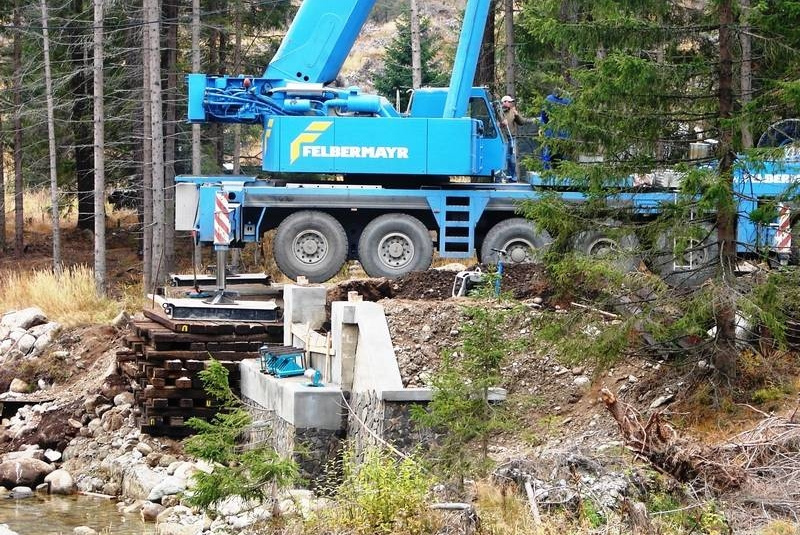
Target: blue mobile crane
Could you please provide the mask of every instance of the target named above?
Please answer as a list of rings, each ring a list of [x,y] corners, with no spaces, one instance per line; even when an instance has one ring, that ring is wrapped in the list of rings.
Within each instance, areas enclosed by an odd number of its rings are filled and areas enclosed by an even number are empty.
[[[176,230],[192,231],[200,243],[213,244],[218,254],[218,266],[224,266],[226,250],[260,240],[265,231],[276,229],[272,251],[279,269],[292,280],[302,275],[312,282],[323,282],[336,275],[348,259],[358,259],[368,275],[394,278],[430,267],[434,249],[444,258],[469,258],[475,255],[484,263],[495,263],[500,250],[507,264],[530,261],[552,241],[548,234],[515,213],[520,201],[537,198],[548,185],[535,173],[523,184],[503,184],[508,139],[501,130],[488,91],[472,86],[490,0],[467,0],[449,88],[420,88],[413,93],[408,112],[401,114],[387,99],[352,89],[332,86],[376,0],[304,0],[281,45],[261,77],[188,75],[188,121],[258,124],[262,126],[262,168],[268,179],[249,176],[178,177]],[[800,177],[800,164],[789,160],[767,164],[757,171],[737,170],[734,184],[745,200],[739,206],[738,238],[741,252],[764,248],[788,255],[796,216],[789,206],[774,225],[758,226],[744,216],[760,204],[783,194]],[[702,269],[716,256],[713,239],[708,238],[680,256],[651,266],[668,280],[699,283],[710,271]],[[617,193],[611,201],[644,219],[651,218],[675,198],[674,188],[633,188]],[[609,247],[632,248],[639,243],[633,235],[621,238],[612,230],[598,228],[575,238],[576,247],[589,255]],[[565,200],[581,202],[584,194],[561,187],[559,192]],[[661,247],[671,250],[671,238],[664,236]],[[224,289],[224,276],[216,274],[221,293]]]

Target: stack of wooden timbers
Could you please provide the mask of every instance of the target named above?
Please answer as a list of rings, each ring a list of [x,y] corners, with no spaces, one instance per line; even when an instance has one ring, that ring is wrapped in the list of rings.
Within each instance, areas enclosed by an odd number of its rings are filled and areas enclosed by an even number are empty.
[[[122,373],[133,379],[139,387],[134,391],[140,430],[151,435],[178,438],[190,435],[193,430],[184,424],[191,417],[210,419],[217,411],[215,400],[209,398],[203,387],[199,372],[205,369],[213,358],[229,369],[229,382],[235,393],[239,388],[239,360],[259,357],[258,349],[263,345],[283,341],[283,321],[265,322],[243,322],[196,320],[173,320],[157,309],[143,311],[144,317],[132,321],[132,333],[125,338],[125,348],[117,351],[117,364]]]

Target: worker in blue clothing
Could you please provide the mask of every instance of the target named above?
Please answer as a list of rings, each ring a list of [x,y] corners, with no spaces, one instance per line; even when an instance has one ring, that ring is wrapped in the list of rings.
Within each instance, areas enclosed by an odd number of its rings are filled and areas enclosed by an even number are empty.
[[[549,116],[548,111],[553,109],[556,106],[564,106],[568,105],[572,102],[570,98],[561,95],[561,91],[557,90],[545,98],[546,103],[540,114],[539,120],[542,125],[546,125],[549,121]],[[550,169],[562,159],[561,155],[553,153],[546,144],[542,149],[541,154],[541,160],[545,169]],[[544,127],[543,136],[551,138],[565,139],[569,137],[568,131],[560,130],[557,131],[552,128]]]
[[[501,99],[502,112],[501,119],[501,126],[505,128],[509,138],[507,157],[507,166],[506,173],[510,182],[517,182],[517,176],[516,145],[515,140],[517,136],[519,126],[535,122],[535,119],[527,119],[522,117],[516,108],[515,99],[509,95],[505,95]]]

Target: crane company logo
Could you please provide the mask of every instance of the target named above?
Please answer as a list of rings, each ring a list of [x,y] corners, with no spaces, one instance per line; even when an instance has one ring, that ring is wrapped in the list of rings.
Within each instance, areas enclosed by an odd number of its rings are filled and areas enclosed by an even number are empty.
[[[264,130],[262,145],[263,149],[263,156],[265,156],[268,149],[268,142],[270,138],[274,124],[274,119],[269,119],[266,126]]]
[[[377,146],[350,146],[328,145],[313,145],[317,140],[333,123],[332,121],[314,121],[290,143],[290,163],[294,164],[299,157],[318,158],[347,158],[370,159],[408,159],[409,148],[405,147]]]

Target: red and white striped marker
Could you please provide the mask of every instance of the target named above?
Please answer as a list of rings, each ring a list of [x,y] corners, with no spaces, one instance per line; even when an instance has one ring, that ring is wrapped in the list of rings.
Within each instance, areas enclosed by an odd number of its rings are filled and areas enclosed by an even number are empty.
[[[791,251],[792,240],[791,231],[791,214],[790,205],[783,203],[779,203],[779,210],[778,223],[774,239],[774,249],[777,254],[789,254]]]
[[[231,239],[230,235],[231,233],[230,212],[226,195],[222,192],[217,192],[215,200],[214,221],[214,246],[229,246]]]

